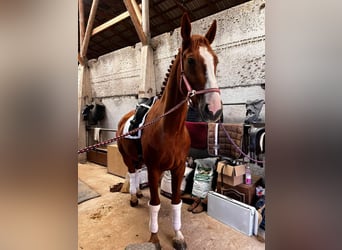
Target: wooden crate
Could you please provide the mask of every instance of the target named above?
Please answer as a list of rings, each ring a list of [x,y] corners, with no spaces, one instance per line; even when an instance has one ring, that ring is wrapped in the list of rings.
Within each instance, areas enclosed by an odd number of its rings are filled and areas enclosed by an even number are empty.
[[[128,169],[124,162],[120,152],[119,152],[117,144],[112,144],[107,146],[107,155],[108,153],[107,162],[107,169],[108,173],[109,173],[125,178],[128,171]]]
[[[222,184],[218,178],[217,187],[217,192],[224,195],[228,197],[239,201],[249,205],[253,205],[256,201],[256,187],[259,183],[262,177],[258,176],[253,176],[252,179],[252,184],[240,184],[236,186],[232,186],[227,184]]]
[[[100,165],[107,166],[107,150],[105,149],[95,149],[87,152],[87,160],[91,162],[93,162]]]

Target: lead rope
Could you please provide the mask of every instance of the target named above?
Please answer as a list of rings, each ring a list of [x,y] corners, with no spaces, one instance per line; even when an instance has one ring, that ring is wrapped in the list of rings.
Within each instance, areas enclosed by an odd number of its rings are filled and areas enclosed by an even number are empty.
[[[118,136],[99,143],[86,147],[77,151],[78,154],[87,152],[100,146],[103,146],[109,144],[122,138],[135,133],[149,126],[158,121],[167,115],[175,111],[176,110],[186,102],[189,100],[190,96],[191,93],[189,93],[186,98],[186,99],[183,100],[171,109],[165,113],[158,117],[154,119],[150,122],[143,125],[124,134]]]
[[[246,154],[242,151],[238,145],[236,145],[236,144],[229,135],[229,134],[226,130],[222,123],[219,123],[227,137],[230,142],[242,155],[246,157],[250,160],[256,163],[261,163],[265,164],[265,161],[260,161],[250,157],[250,156]]]
[[[150,122],[143,125],[142,126],[132,130],[127,133],[121,135],[107,140],[90,146],[86,147],[77,151],[78,154],[87,152],[98,147],[106,145],[118,140],[122,138],[135,133],[153,124],[169,114],[173,112],[190,99],[192,93],[190,92],[189,92],[186,98],[179,103],[171,109],[165,113],[158,117],[154,119]],[[261,163],[265,164],[265,161],[260,161],[250,157],[249,155],[245,154],[229,135],[222,123],[219,123],[231,144],[236,148],[239,152],[250,160],[257,163]]]

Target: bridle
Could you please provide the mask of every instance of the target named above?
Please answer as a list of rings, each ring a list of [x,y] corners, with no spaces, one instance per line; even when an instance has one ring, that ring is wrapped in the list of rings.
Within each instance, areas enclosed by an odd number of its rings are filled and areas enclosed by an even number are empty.
[[[220,93],[220,89],[218,88],[211,88],[200,90],[194,90],[191,86],[185,74],[183,64],[183,53],[182,48],[179,49],[180,57],[180,63],[181,71],[179,87],[182,94],[185,96],[182,90],[182,83],[184,82],[185,85],[188,92],[187,93],[187,98],[193,97],[194,96],[198,94],[203,94],[211,92],[216,92]]]

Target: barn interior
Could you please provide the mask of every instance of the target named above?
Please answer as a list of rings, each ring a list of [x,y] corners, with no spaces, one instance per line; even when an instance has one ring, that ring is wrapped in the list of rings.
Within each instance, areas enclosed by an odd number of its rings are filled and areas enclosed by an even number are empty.
[[[217,33],[212,46],[219,59],[217,77],[223,104],[222,126],[205,123],[190,109],[186,118],[192,142],[187,161],[188,170],[184,176],[182,215],[182,231],[187,241],[188,249],[265,249],[265,193],[266,187],[265,168],[265,19],[265,0],[248,1],[244,0],[182,0],[167,1],[163,0],[125,0],[121,1],[97,0],[79,0],[78,107],[78,161],[79,198],[78,211],[78,249],[155,249],[149,245],[144,245],[149,239],[149,221],[148,202],[150,196],[146,169],[142,169],[140,184],[143,194],[137,207],[131,207],[129,201],[127,169],[123,162],[115,140],[118,123],[122,115],[135,108],[140,98],[148,98],[159,93],[170,62],[176,53],[181,42],[180,31],[180,21],[184,12],[188,13],[192,23],[193,33],[203,34],[209,27],[213,20],[217,20]],[[172,249],[173,230],[171,225],[170,184],[167,173],[164,173],[160,185],[161,209],[159,215],[159,236],[162,249]],[[209,201],[196,199],[194,187],[196,169],[207,159],[213,160],[211,181]],[[252,217],[243,217],[243,208],[253,212],[250,228],[246,231],[240,228]],[[231,173],[225,173],[222,166],[233,169]],[[230,210],[232,204],[241,207],[236,210]],[[225,129],[233,138],[227,140]],[[188,211],[192,205],[194,211]],[[232,217],[238,219],[232,223]],[[214,200],[219,199],[219,204]]]

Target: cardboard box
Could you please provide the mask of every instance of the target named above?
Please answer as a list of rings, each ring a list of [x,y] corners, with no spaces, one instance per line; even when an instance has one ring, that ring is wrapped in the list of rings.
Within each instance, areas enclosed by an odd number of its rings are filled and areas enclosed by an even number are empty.
[[[244,179],[245,169],[245,165],[232,166],[228,164],[224,161],[220,161],[217,165],[217,171],[218,173],[217,182],[222,182],[229,185],[234,186],[238,185],[243,183]]]
[[[107,172],[124,178],[126,177],[126,173],[128,172],[128,169],[124,162],[120,152],[119,152],[117,144],[112,144],[107,146]]]

